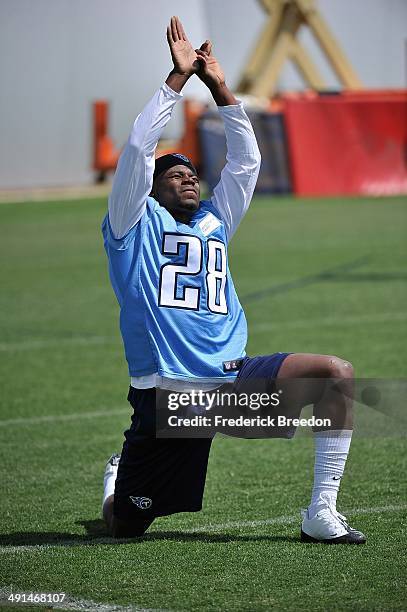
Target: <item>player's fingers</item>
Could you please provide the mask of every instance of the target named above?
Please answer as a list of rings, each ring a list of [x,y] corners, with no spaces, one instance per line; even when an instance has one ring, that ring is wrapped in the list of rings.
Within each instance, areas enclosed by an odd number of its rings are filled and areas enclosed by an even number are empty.
[[[204,53],[200,52],[199,51],[201,50],[196,50],[197,55],[197,59],[201,64],[202,65],[206,66],[207,64],[207,58]]]
[[[184,40],[188,40],[184,29],[182,24],[180,20],[177,17],[177,25],[178,31],[180,35],[180,38]]]
[[[183,40],[182,27],[181,23],[178,17],[175,17],[175,23],[177,31],[177,35],[179,40]]]
[[[175,42],[179,39],[176,25],[176,18],[175,16],[171,18],[171,30],[173,41]]]
[[[205,52],[209,55],[210,55],[212,47],[212,43],[208,40],[207,40],[201,45],[200,50]]]
[[[171,28],[170,26],[167,26],[167,32],[166,30],[168,44],[171,46],[172,42],[173,42]]]

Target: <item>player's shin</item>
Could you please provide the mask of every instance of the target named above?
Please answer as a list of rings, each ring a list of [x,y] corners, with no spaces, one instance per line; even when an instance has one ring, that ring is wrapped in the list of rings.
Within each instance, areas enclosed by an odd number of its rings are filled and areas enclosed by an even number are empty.
[[[120,459],[120,454],[113,454],[108,461],[106,465],[104,476],[104,485],[102,503],[102,516],[106,519],[106,514],[108,502],[112,503],[114,493],[118,467]]]
[[[352,430],[343,429],[339,430],[328,430],[315,432],[314,437],[315,452],[314,473],[314,481],[309,512],[311,516],[317,513],[321,504],[326,503],[327,499],[335,507],[341,479],[343,475],[352,437]]]

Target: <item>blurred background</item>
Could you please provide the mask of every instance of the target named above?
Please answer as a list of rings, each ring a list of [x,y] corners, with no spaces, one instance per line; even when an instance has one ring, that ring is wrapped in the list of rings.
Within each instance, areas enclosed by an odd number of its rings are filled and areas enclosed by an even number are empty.
[[[234,0],[172,0],[170,9],[165,0],[148,3],[137,0],[120,0],[114,3],[107,0],[2,0],[0,4],[0,64],[1,78],[0,189],[32,187],[85,185],[107,176],[102,170],[113,167],[135,117],[169,72],[171,65],[165,34],[170,13],[179,15],[194,47],[209,37],[213,40],[215,52],[224,67],[230,87],[238,91],[245,71],[259,45],[271,15],[276,18],[281,5],[295,4],[301,24],[294,34],[318,74],[316,87],[325,92],[337,92],[345,88],[304,18],[304,12],[314,10],[314,3],[306,0],[295,3],[280,1]],[[399,90],[406,87],[407,69],[407,2],[403,0],[322,0],[315,6],[358,80],[357,90]],[[282,112],[284,121],[253,120],[262,150],[265,167],[259,190],[298,193],[327,194],[341,192],[341,186],[302,185],[301,173],[313,170],[299,168],[294,131],[300,131],[301,141],[298,146],[309,147],[309,135],[302,133],[297,121],[309,123],[308,115],[287,121],[283,98],[280,105],[267,107],[266,100],[285,93],[311,89],[292,62],[283,60],[271,90],[249,100],[254,111]],[[199,165],[210,186],[216,179],[224,159],[210,161],[208,149],[223,138],[214,122],[198,123],[203,107],[193,107],[189,124],[185,124],[185,107],[179,105],[165,133],[170,148],[184,149]],[[399,116],[399,124],[386,127],[391,141],[393,130],[400,132],[396,144],[377,142],[375,153],[385,147],[384,167],[393,166],[392,177],[375,161],[373,172],[381,174],[379,184],[367,189],[367,193],[402,193],[407,191],[405,169],[393,167],[400,164],[401,138],[405,137]],[[342,107],[321,126],[332,140],[335,132],[360,130],[366,140],[366,125],[355,126],[355,115],[352,109],[344,124],[338,117],[344,111]],[[208,100],[206,88],[196,79],[191,79],[184,91],[186,98],[202,102]],[[267,60],[276,49],[269,40],[266,52],[256,69],[256,80],[267,70]],[[373,139],[386,121],[386,109],[368,123]],[[96,128],[93,102],[103,100]],[[279,175],[270,178],[270,166],[280,166]],[[352,192],[364,192],[358,176]],[[95,128],[107,142],[95,143]],[[277,141],[274,152],[266,149],[269,140]],[[407,99],[398,97],[398,115]],[[179,145],[187,126],[188,140]],[[347,138],[337,146],[349,148]],[[389,147],[397,148],[389,158]],[[324,158],[327,151],[315,151]],[[280,35],[286,26],[280,23]],[[388,98],[388,105],[396,103]]]

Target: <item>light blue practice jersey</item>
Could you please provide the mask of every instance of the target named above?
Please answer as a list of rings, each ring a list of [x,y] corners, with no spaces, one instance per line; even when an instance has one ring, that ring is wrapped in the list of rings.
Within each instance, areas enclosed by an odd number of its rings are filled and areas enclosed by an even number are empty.
[[[141,218],[125,236],[119,239],[114,238],[107,214],[102,226],[105,248],[108,256],[110,278],[121,309],[120,324],[130,376],[135,377],[156,373],[162,377],[187,381],[219,382],[234,378],[237,373],[224,371],[223,362],[243,357],[247,340],[247,323],[229,272],[227,256],[227,235],[221,216],[210,201],[201,202],[189,225],[178,222],[153,197],[148,197],[145,211]]]
[[[149,195],[152,188],[157,144],[176,104],[183,98],[165,83],[160,87],[135,120],[128,140],[120,155],[108,204],[108,213],[102,226],[112,284],[120,306],[120,324],[132,386],[138,388],[165,387],[170,379],[198,384],[226,382],[237,375],[223,363],[244,357],[247,337],[246,321],[235,291],[228,267],[227,246],[248,208],[255,188],[261,160],[253,129],[241,103],[217,107],[224,124],[227,146],[227,160],[210,201],[203,201],[189,224],[178,223],[168,211]]]

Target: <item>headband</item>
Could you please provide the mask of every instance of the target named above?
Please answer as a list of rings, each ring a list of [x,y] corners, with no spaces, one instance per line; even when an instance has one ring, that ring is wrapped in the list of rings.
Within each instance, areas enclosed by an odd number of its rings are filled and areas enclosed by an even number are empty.
[[[170,168],[177,165],[183,165],[187,167],[197,175],[197,171],[191,161],[185,156],[179,153],[174,153],[161,156],[155,160],[155,169],[153,177],[153,181],[161,174]]]

